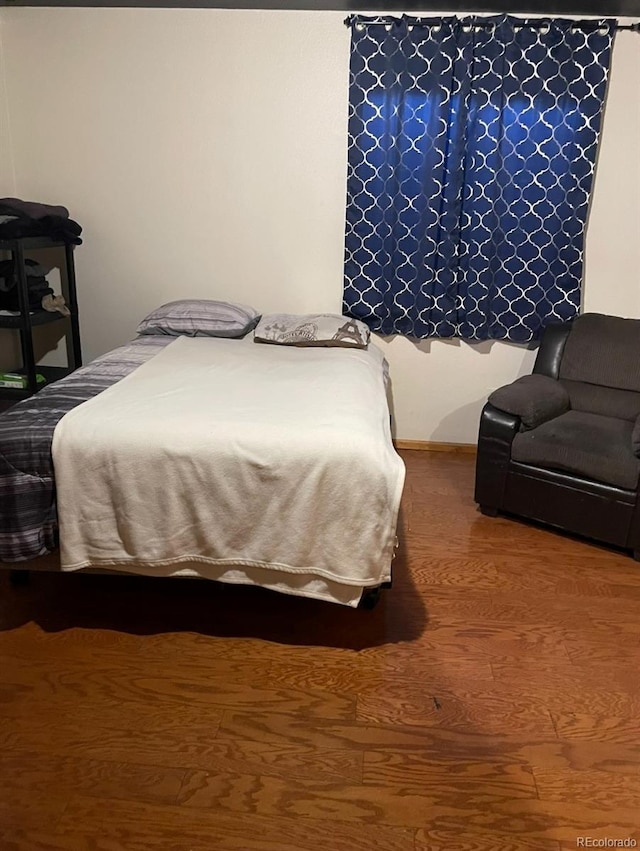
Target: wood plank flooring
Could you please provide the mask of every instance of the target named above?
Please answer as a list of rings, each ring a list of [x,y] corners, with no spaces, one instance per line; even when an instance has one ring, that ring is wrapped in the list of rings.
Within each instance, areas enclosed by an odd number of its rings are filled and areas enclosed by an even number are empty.
[[[394,586],[371,613],[258,591],[198,582],[118,577],[34,575],[30,587],[11,589],[5,574],[0,574],[0,851],[412,851],[564,851],[608,839],[640,841],[640,565],[626,555],[516,521],[481,516],[473,503],[474,459],[470,455],[403,451],[408,473],[401,518],[402,542],[394,569]]]

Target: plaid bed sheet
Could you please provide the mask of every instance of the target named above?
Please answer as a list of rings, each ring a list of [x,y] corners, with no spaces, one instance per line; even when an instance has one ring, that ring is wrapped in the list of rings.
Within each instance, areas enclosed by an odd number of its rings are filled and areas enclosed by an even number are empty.
[[[173,337],[145,335],[104,355],[0,415],[0,561],[11,563],[26,561],[53,551],[57,546],[57,518],[54,475],[51,448],[55,426],[66,413],[119,381],[172,342]]]

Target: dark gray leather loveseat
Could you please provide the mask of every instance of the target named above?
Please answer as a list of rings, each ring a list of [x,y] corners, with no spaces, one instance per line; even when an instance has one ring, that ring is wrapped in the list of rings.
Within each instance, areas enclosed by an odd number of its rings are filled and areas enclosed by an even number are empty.
[[[606,543],[630,549],[640,559],[640,511],[638,487],[640,467],[640,321],[592,313],[579,316],[572,322],[549,325],[543,336],[532,373],[492,393],[481,415],[477,458],[475,498],[484,514],[510,513],[541,522]]]

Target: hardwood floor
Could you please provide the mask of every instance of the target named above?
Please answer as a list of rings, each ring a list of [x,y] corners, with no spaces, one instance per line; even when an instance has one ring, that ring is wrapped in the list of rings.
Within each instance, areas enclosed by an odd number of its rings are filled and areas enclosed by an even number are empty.
[[[402,516],[403,540],[394,569],[394,586],[373,611],[352,610],[255,590],[197,582],[118,577],[35,575],[27,588],[10,588],[6,574],[0,575],[0,851],[446,851],[566,851],[605,839],[640,839],[640,565],[626,555],[508,519],[483,517],[472,503],[474,460],[470,455],[403,451],[408,470]]]

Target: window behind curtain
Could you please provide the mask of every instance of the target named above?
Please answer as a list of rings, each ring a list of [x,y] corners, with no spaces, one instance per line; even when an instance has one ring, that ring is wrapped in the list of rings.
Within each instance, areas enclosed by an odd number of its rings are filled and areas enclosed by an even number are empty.
[[[547,322],[570,319],[579,311],[584,236],[614,32],[614,22],[537,21],[533,25],[505,15],[481,19],[352,19],[344,311],[384,334],[526,341],[538,338]]]

